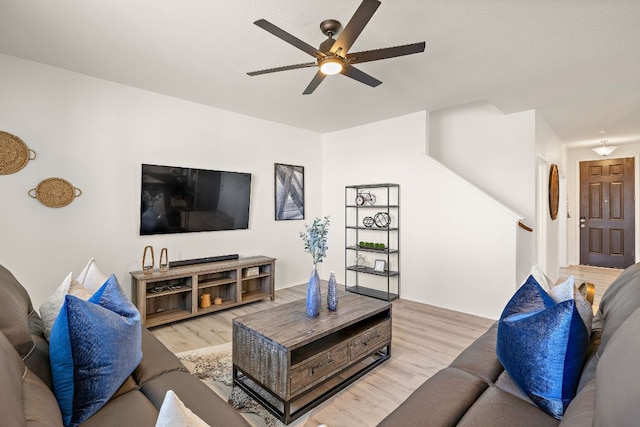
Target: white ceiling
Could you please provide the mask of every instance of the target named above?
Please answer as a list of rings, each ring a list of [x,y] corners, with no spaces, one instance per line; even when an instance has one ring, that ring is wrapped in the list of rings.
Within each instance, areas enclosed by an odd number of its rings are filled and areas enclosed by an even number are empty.
[[[374,89],[340,75],[328,77],[312,95],[301,95],[316,71],[311,68],[250,77],[248,71],[313,61],[311,57],[252,24],[262,17],[313,46],[325,40],[318,23],[331,17],[347,24],[361,0],[107,0],[0,0],[0,52],[136,87],[298,127],[325,133],[425,109],[432,111],[478,101],[489,101],[507,113],[537,109],[568,146],[594,145],[603,137],[595,131],[603,126],[611,143],[640,142],[640,0],[384,0],[352,48],[352,52],[426,41],[426,53],[361,64],[357,67],[384,82]]]

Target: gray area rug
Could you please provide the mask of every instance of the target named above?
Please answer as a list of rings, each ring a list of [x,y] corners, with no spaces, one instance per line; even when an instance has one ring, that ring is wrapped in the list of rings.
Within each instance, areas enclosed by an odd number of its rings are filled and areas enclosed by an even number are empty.
[[[232,372],[232,353],[231,342],[217,346],[207,347],[201,349],[179,353],[176,355],[195,377],[200,379],[242,414],[253,426],[260,427],[264,426],[271,427],[284,427],[285,425],[241,389],[233,385]],[[289,427],[302,426],[309,416],[304,416],[289,425]]]

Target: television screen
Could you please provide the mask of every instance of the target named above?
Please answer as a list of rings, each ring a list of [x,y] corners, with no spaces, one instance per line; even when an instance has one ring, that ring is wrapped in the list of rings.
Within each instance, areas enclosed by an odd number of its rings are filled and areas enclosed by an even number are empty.
[[[247,229],[249,220],[251,174],[243,173],[143,164],[142,169],[140,222],[140,234],[144,235],[224,230]]]

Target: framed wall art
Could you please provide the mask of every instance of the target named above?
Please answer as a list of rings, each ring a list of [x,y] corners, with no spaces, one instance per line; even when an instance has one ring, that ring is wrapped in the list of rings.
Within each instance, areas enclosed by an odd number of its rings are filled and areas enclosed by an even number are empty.
[[[304,167],[292,165],[275,163],[274,168],[275,194],[275,220],[299,220],[305,218],[304,205]]]

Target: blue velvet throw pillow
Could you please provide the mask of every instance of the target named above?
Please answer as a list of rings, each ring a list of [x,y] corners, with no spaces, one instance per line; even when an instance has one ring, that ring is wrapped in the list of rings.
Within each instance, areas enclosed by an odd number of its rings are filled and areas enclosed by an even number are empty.
[[[561,419],[565,410],[575,395],[582,368],[589,339],[589,334],[576,308],[575,300],[569,300],[557,303],[536,281],[532,275],[527,280],[507,303],[499,321],[496,352],[499,360],[514,381],[536,405],[557,419]]]
[[[50,357],[55,394],[62,413],[64,426],[77,426],[97,412],[113,395],[142,360],[140,314],[136,308],[128,299],[120,287],[115,276],[111,275],[101,288],[86,302],[72,295],[67,295],[63,306],[53,326],[50,338]]]

